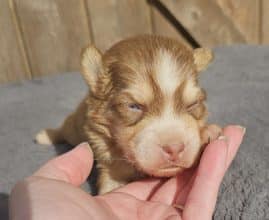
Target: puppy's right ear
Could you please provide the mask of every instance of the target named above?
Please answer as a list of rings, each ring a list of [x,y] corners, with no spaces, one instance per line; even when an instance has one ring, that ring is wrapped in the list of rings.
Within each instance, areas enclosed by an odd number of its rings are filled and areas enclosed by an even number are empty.
[[[213,59],[213,54],[211,50],[207,48],[198,48],[194,50],[194,55],[193,53],[194,58],[194,62],[196,66],[198,72],[203,71],[206,69],[209,64]]]
[[[90,89],[93,93],[96,93],[97,88],[97,84],[100,74],[104,73],[103,72],[102,54],[101,53],[95,46],[91,45],[90,44],[87,48],[82,51],[81,61],[82,73],[83,76],[88,85],[89,85]]]

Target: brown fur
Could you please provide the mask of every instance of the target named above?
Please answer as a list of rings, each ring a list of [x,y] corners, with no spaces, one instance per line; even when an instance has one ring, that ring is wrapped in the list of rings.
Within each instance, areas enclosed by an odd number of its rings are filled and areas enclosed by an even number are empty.
[[[67,118],[59,129],[50,129],[43,131],[37,135],[37,141],[46,144],[65,142],[75,145],[87,140],[93,149],[99,172],[98,183],[99,193],[104,193],[145,175],[164,176],[171,176],[191,166],[198,157],[203,145],[210,139],[216,138],[220,132],[220,128],[216,126],[206,125],[207,111],[204,102],[206,97],[204,92],[198,85],[197,77],[199,71],[204,70],[213,57],[208,49],[201,49],[190,51],[178,42],[165,37],[153,36],[140,36],[122,41],[115,45],[103,55],[91,45],[85,49],[82,55],[82,73],[90,88],[89,93],[79,106],[76,111]],[[174,143],[189,143],[183,141],[186,135],[169,131],[161,131],[162,127],[158,127],[158,120],[164,124],[172,122],[168,117],[175,117],[182,125],[173,124],[183,131],[187,129],[199,134],[195,143],[199,143],[199,148],[192,152],[189,148],[189,153],[185,155],[187,159],[182,159],[182,167],[174,171],[162,169],[161,165],[156,171],[154,165],[161,153],[157,153],[164,145]],[[143,132],[148,133],[151,125],[155,128],[160,130],[157,136],[162,140],[160,148],[155,146],[156,137],[146,142],[147,146],[149,155],[141,160],[138,156],[143,149],[141,144],[148,135],[143,136]],[[162,75],[167,68],[172,68],[167,77]],[[174,85],[176,91],[171,91]],[[148,164],[150,160],[154,161]]]

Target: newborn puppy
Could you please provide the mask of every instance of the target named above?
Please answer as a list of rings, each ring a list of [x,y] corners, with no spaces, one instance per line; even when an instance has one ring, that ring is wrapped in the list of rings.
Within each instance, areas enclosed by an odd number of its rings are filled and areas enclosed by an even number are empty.
[[[123,40],[115,45],[102,55],[95,47],[91,45],[83,51],[81,64],[83,75],[89,87],[89,92],[75,112],[68,117],[60,128],[41,131],[36,138],[39,143],[46,144],[66,142],[74,146],[84,141],[89,142],[93,150],[99,172],[98,183],[99,194],[105,193],[131,181],[145,176],[166,177],[173,176],[192,166],[198,159],[204,145],[210,140],[217,138],[221,130],[218,126],[206,124],[207,111],[205,104],[206,95],[204,90],[199,87],[197,78],[200,71],[204,70],[212,59],[212,54],[210,50],[201,48],[193,50],[189,50],[179,42],[165,37],[146,35]]]

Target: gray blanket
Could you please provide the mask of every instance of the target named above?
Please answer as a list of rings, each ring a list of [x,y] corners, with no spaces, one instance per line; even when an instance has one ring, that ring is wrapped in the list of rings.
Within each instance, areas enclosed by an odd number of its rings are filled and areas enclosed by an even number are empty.
[[[223,125],[230,124],[240,124],[247,127],[246,137],[235,160],[225,177],[220,191],[214,219],[229,219],[262,220],[269,219],[269,95],[269,47],[242,46],[215,48],[215,60],[206,72],[201,74],[201,82],[208,92],[208,104],[210,111],[210,121]],[[78,74],[69,73],[56,76],[19,83],[0,86],[0,219],[7,219],[7,207],[8,195],[15,182],[30,174],[47,160],[67,150],[66,146],[42,146],[34,143],[33,138],[40,129],[47,127],[55,127],[59,125],[69,112],[70,113],[84,96],[87,90],[83,81]],[[90,184],[85,184],[83,189],[91,191]],[[93,176],[90,181],[94,180]]]

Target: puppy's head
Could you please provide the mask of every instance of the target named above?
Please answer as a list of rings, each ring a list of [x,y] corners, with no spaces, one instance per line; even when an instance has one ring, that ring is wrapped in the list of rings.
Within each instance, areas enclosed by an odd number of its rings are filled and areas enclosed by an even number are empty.
[[[90,87],[92,96],[99,97],[100,102],[105,102],[103,116],[109,122],[107,126],[110,132],[115,145],[121,149],[125,157],[138,169],[150,175],[157,176],[171,176],[187,168],[191,167],[201,150],[201,141],[200,132],[204,125],[207,113],[204,102],[206,97],[205,93],[197,83],[198,72],[204,70],[213,57],[209,50],[200,48],[192,51],[187,49],[177,41],[162,37],[152,36],[142,36],[121,41],[110,49],[103,55],[93,47],[89,47],[84,53],[82,60],[82,71]]]

